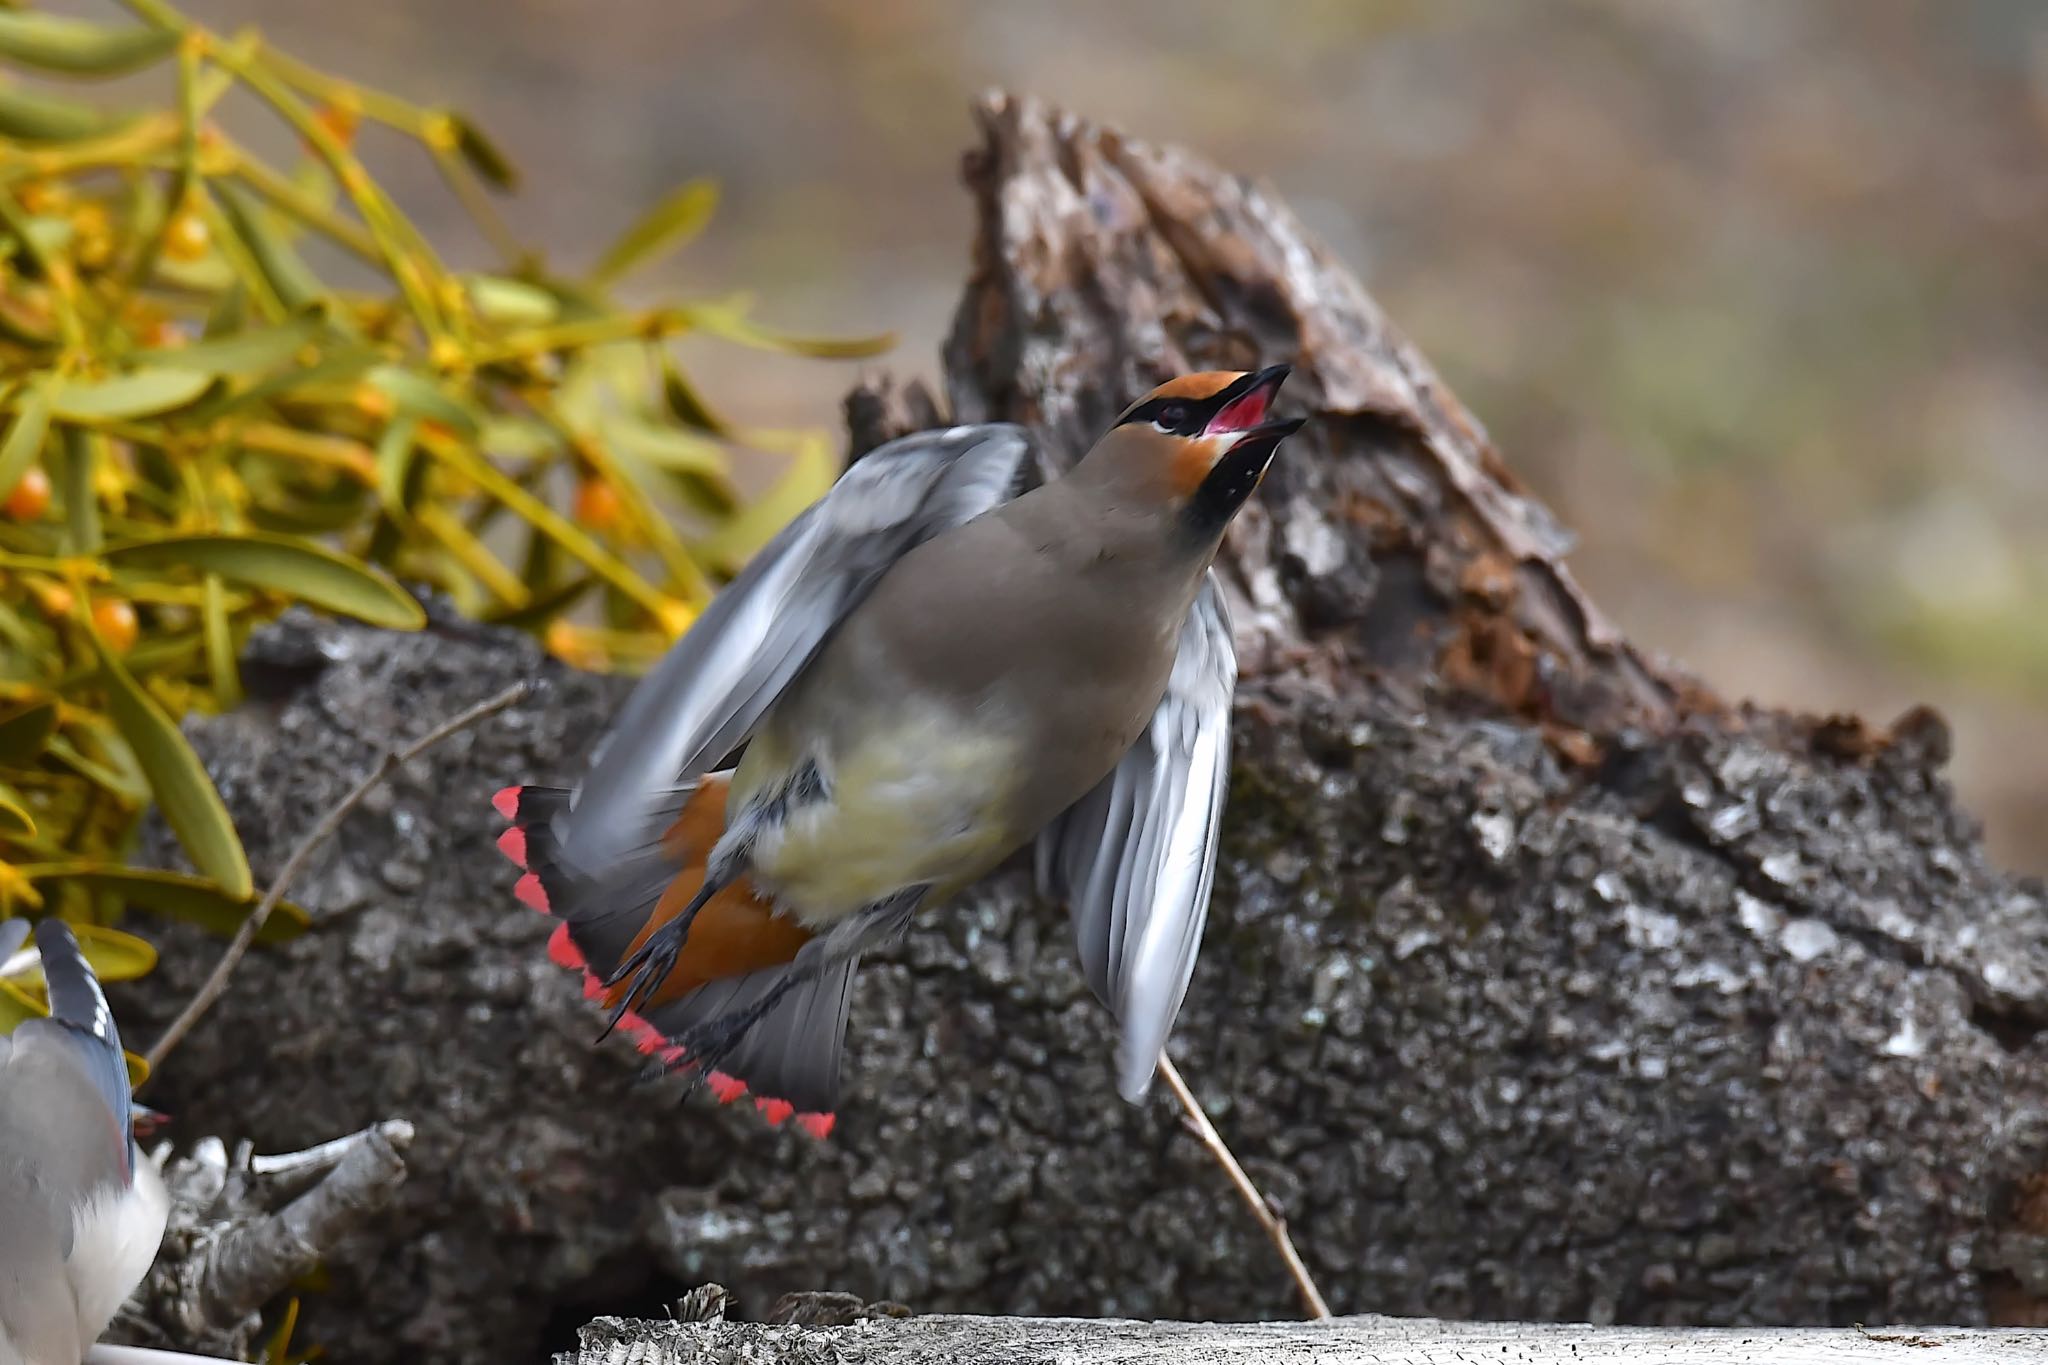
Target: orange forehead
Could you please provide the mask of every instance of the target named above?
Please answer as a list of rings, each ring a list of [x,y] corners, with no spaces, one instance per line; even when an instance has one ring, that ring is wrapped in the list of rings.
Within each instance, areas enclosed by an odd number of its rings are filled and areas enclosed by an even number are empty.
[[[1185,398],[1199,400],[1211,398],[1231,384],[1244,377],[1244,372],[1210,371],[1180,376],[1156,388],[1143,401],[1159,398]]]

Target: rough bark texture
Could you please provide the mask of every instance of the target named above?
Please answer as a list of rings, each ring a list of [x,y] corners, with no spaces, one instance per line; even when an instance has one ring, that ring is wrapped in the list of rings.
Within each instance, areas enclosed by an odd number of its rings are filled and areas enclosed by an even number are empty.
[[[969,177],[981,215],[975,266],[946,361],[952,411],[1035,421],[1073,450],[1131,394],[1172,371],[1293,360],[1292,400],[1316,410],[1226,547],[1244,667],[1225,851],[1207,943],[1173,1050],[1226,1137],[1286,1211],[1297,1243],[1337,1311],[1674,1324],[2020,1320],[2048,1300],[2048,921],[2041,890],[1992,869],[1940,778],[1946,737],[1928,712],[1886,730],[1736,708],[1627,646],[1584,600],[1559,561],[1568,540],[1410,347],[1272,197],[1190,159],[1030,105],[992,99]],[[355,814],[304,890],[317,930],[282,951],[260,952],[162,1075],[154,1099],[193,1124],[296,1147],[402,1112],[419,1128],[385,1251],[344,1265],[300,1331],[342,1359],[526,1359],[595,1312],[641,1312],[710,1277],[756,1315],[787,1290],[838,1289],[934,1311],[1233,1319],[1292,1315],[1284,1272],[1161,1094],[1134,1108],[1114,1096],[1109,1026],[1077,975],[1063,916],[1000,876],[863,971],[851,1031],[851,1093],[828,1143],[765,1129],[757,1115],[630,1086],[636,1060],[623,1042],[591,1049],[597,1018],[541,952],[546,924],[512,904],[487,797],[505,781],[569,777],[625,684],[568,673],[513,637],[451,624],[403,637],[293,617],[258,640],[248,709],[193,727],[264,876],[385,745],[536,671],[542,695],[415,763]],[[163,968],[118,1001],[124,1018],[169,1017],[212,957],[166,929]],[[918,402],[877,390],[850,404],[858,447],[888,433]]]

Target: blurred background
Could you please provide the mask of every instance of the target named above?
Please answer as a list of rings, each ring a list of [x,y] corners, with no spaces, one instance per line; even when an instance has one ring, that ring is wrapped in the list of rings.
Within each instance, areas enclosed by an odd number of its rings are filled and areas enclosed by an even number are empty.
[[[1713,0],[1506,5],[1489,0],[1120,0],[781,0],[353,0],[345,6],[192,0],[191,14],[219,27],[255,21],[280,45],[349,77],[470,112],[548,192],[511,200],[509,219],[564,264],[582,263],[654,199],[693,175],[718,179],[725,204],[708,237],[635,282],[647,294],[753,288],[762,320],[805,332],[898,332],[889,370],[930,375],[966,263],[969,211],[957,177],[972,94],[991,83],[1031,92],[1270,181],[1354,268],[1491,430],[1507,459],[1582,535],[1574,568],[1635,640],[1680,659],[1725,692],[1802,710],[1857,710],[1881,721],[1930,701],[1955,727],[1956,779],[2005,863],[2048,871],[2048,8],[2028,0]],[[686,357],[730,410],[753,422],[829,424],[853,375],[720,345]],[[490,256],[422,157],[379,158],[367,134],[364,150],[433,237]]]

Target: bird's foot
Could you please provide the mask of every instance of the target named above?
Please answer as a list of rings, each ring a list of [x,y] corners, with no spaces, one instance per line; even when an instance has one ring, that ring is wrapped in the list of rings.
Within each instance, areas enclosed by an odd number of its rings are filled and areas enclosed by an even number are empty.
[[[793,974],[785,978],[759,1000],[743,1008],[724,1012],[699,1023],[670,1038],[672,1048],[641,1079],[648,1082],[683,1070],[691,1073],[685,1096],[715,1074],[723,1072],[728,1061],[736,1054],[747,1033],[772,1011],[795,985],[806,977]]]
[[[599,1037],[600,1042],[613,1031],[628,1012],[640,1010],[653,997],[674,967],[687,936],[687,921],[680,917],[655,932],[602,983],[607,993],[630,981],[631,985],[614,1006]]]
[[[743,1017],[747,1011],[735,1011],[714,1018],[669,1039],[670,1046],[660,1050],[636,1079],[636,1084],[652,1084],[680,1072],[687,1077],[680,1095],[686,1098],[713,1075],[724,1071],[724,1065],[737,1050],[751,1022]]]

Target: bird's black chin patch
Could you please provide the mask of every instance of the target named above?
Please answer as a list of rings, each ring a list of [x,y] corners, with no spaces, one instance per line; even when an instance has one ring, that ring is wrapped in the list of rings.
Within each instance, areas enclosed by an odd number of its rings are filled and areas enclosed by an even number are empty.
[[[1282,441],[1305,424],[1303,419],[1265,423],[1249,431],[1214,465],[1189,500],[1185,515],[1199,534],[1217,535],[1256,489]]]

